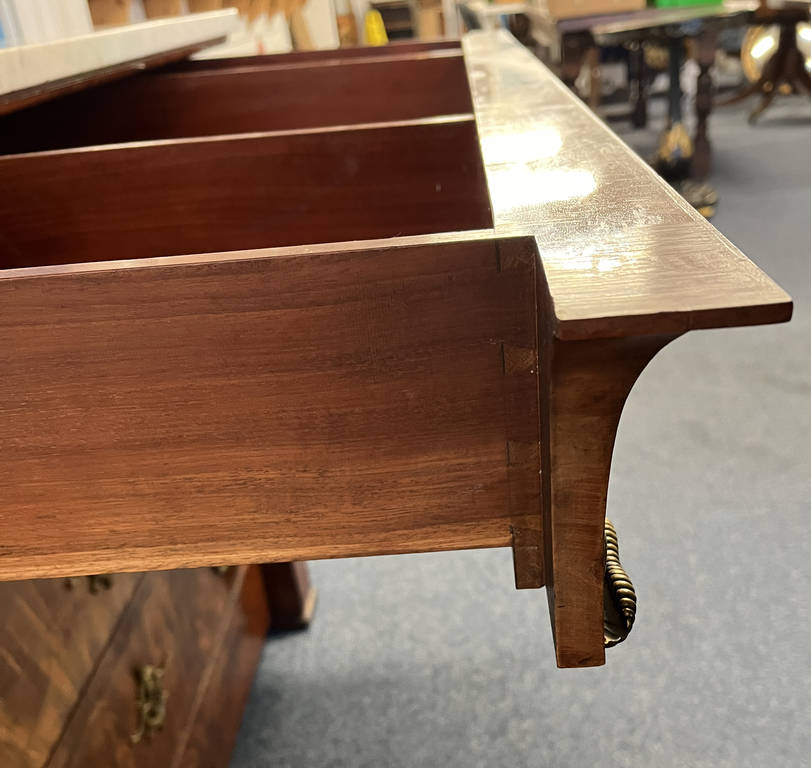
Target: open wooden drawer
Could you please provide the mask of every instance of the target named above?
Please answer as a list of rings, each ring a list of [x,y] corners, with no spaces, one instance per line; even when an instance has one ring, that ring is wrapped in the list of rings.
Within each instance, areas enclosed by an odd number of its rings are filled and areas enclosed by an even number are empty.
[[[0,439],[5,453],[0,485],[0,579],[512,545],[518,587],[547,587],[559,665],[590,666],[604,662],[605,504],[613,440],[624,400],[645,364],[669,341],[690,329],[786,321],[792,312],[788,296],[680,199],[529,54],[503,33],[473,33],[456,47],[180,65],[70,96],[4,117],[0,126],[0,327]]]

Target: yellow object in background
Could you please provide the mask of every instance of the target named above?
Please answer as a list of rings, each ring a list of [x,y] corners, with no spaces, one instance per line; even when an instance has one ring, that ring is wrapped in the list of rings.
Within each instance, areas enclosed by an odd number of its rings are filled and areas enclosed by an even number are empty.
[[[364,20],[365,41],[368,46],[380,46],[388,44],[388,39],[382,17],[379,11],[371,9],[366,12]]]

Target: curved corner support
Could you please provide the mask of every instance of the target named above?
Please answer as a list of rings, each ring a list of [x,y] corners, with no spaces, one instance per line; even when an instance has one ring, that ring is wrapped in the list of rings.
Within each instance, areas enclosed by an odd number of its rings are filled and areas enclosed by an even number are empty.
[[[558,667],[586,667],[604,664],[604,526],[610,466],[616,432],[625,400],[641,372],[656,353],[676,336],[662,335],[580,341],[561,341],[550,337],[543,343],[541,394],[542,483],[545,577]]]

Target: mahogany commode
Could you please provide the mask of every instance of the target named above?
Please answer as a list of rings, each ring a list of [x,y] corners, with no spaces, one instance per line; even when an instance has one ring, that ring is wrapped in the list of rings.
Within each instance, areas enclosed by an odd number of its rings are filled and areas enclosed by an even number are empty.
[[[532,56],[505,34],[480,32],[452,44],[209,62],[188,62],[54,100],[0,120],[0,318],[4,341],[0,349],[0,434],[6,465],[0,484],[0,578],[8,580],[487,547],[513,547],[517,587],[546,587],[559,667],[593,666],[604,662],[605,507],[612,448],[623,403],[640,372],[661,347],[688,330],[786,321],[792,315],[790,298],[653,173]]]

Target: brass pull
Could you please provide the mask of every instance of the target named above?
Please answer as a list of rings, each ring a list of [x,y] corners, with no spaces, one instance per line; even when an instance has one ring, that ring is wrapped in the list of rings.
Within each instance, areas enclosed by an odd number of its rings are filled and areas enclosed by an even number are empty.
[[[617,533],[612,523],[606,518],[604,529],[605,543],[604,613],[604,644],[606,648],[619,644],[626,639],[633,626],[636,614],[637,600],[634,586],[620,562]]]
[[[165,720],[168,694],[163,687],[164,668],[148,665],[137,670],[138,686],[137,697],[138,719],[138,728],[130,737],[133,744],[139,743],[144,737],[151,738],[154,733],[162,728]]]
[[[97,594],[102,590],[109,590],[112,585],[112,575],[106,574],[100,574],[87,576],[88,582],[88,589],[91,594]],[[65,580],[65,587],[69,590],[73,590],[75,578],[70,577]]]

